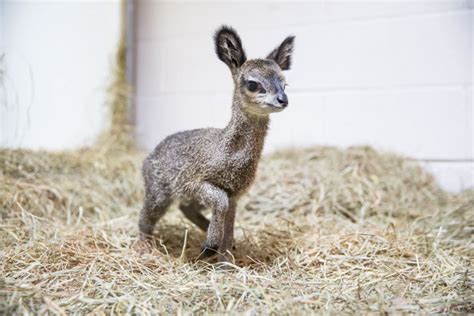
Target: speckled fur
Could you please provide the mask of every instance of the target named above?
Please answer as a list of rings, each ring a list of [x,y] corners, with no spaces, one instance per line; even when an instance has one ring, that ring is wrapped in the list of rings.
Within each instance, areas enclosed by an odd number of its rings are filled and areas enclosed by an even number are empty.
[[[286,97],[282,89],[284,82],[281,65],[285,70],[289,68],[294,37],[289,37],[269,55],[268,59],[259,59],[247,60],[240,39],[234,30],[224,26],[217,31],[215,37],[217,56],[230,67],[235,86],[232,107],[232,118],[224,129],[209,128],[192,130],[176,133],[164,139],[144,161],[142,169],[145,185],[145,199],[139,222],[141,239],[145,240],[151,237],[155,224],[164,214],[172,201],[179,200],[181,209],[187,218],[207,232],[207,239],[203,246],[203,255],[209,255],[218,252],[220,261],[228,260],[228,252],[232,245],[236,204],[238,199],[249,187],[254,179],[257,166],[262,150],[269,123],[269,113],[282,110],[282,106],[269,104],[267,100],[273,100],[278,95]],[[266,94],[249,92],[245,86],[249,76],[258,77],[260,85],[266,89]],[[199,212],[205,208],[212,209],[212,217],[210,222]],[[279,51],[281,60],[276,59]],[[267,104],[261,103],[264,98]]]

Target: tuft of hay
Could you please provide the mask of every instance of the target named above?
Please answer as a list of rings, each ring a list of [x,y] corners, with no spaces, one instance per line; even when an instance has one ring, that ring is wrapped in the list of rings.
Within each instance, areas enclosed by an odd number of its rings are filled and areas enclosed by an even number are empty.
[[[474,189],[453,195],[440,190],[429,175],[413,161],[361,147],[345,149],[319,148],[278,152],[262,159],[254,185],[239,205],[237,216],[235,262],[224,271],[211,262],[195,261],[205,236],[173,208],[157,226],[155,246],[151,253],[141,254],[137,249],[137,220],[143,193],[139,167],[144,155],[135,149],[106,150],[100,147],[60,153],[33,152],[20,150],[0,150],[0,314],[19,313],[134,313],[147,314],[189,312],[304,313],[315,312],[400,312],[441,313],[474,311],[473,272]]]
[[[108,128],[99,136],[94,146],[104,152],[131,151],[136,151],[134,139],[134,126],[131,121],[132,114],[130,108],[132,92],[132,88],[126,77],[126,51],[127,53],[125,24],[122,22],[122,28],[114,62],[111,71],[112,79],[107,90],[108,99],[106,103],[108,107],[110,120]],[[126,1],[122,1],[122,16],[126,11]]]

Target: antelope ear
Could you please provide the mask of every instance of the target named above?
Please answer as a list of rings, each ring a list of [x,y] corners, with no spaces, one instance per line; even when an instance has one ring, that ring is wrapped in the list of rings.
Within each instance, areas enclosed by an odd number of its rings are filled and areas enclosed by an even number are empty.
[[[291,63],[291,56],[293,52],[294,46],[294,36],[288,36],[280,45],[280,46],[274,49],[267,57],[267,59],[269,59],[273,60],[279,65],[282,70],[286,70],[290,69]]]
[[[234,69],[239,68],[246,60],[246,55],[240,38],[236,31],[232,28],[224,25],[219,28],[216,32],[214,36],[215,46],[215,50],[217,55],[219,59],[229,66],[229,68]]]

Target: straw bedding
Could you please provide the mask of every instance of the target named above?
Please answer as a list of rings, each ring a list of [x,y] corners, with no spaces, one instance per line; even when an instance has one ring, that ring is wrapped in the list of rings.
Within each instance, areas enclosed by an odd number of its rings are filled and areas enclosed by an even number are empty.
[[[439,189],[431,177],[414,162],[394,155],[377,153],[370,148],[360,147],[343,150],[332,148],[312,148],[278,152],[261,160],[256,182],[239,204],[236,227],[235,261],[224,270],[213,262],[196,261],[204,235],[173,207],[157,227],[153,251],[143,253],[137,242],[137,219],[142,201],[142,184],[139,168],[144,155],[130,146],[119,146],[117,141],[88,149],[58,153],[0,150],[0,219],[0,314],[33,312],[55,314],[82,313],[234,312],[267,313],[273,311],[286,314],[329,311],[360,312],[474,312],[473,269],[474,190],[451,195]]]

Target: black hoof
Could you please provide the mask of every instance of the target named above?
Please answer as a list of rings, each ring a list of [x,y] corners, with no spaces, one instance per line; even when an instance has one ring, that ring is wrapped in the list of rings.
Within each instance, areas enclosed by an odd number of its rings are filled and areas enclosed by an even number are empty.
[[[204,243],[201,247],[201,252],[198,258],[199,259],[201,259],[211,257],[217,254],[218,246],[211,246]]]

